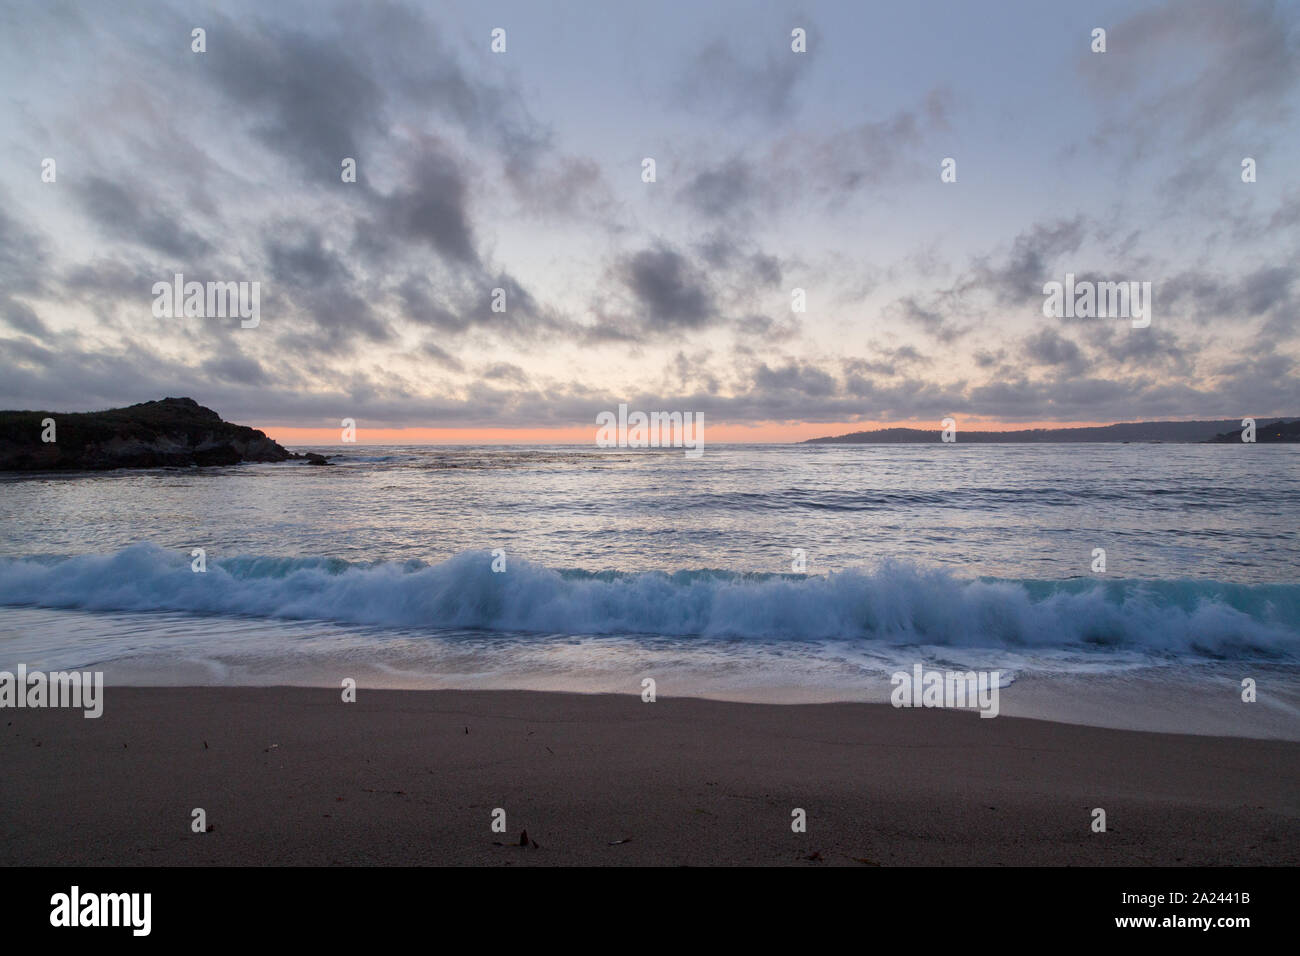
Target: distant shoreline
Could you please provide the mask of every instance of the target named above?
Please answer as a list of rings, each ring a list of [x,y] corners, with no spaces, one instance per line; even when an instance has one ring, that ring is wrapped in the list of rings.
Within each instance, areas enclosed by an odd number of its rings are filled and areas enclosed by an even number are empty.
[[[954,438],[957,443],[1045,444],[1083,443],[1172,443],[1185,444],[1242,442],[1243,420],[1221,420],[1129,422],[1102,426],[992,431],[963,430],[957,425]],[[797,444],[887,444],[932,443],[944,440],[942,429],[888,428],[808,439]],[[1300,442],[1300,417],[1255,419],[1255,441],[1259,443],[1279,443]]]

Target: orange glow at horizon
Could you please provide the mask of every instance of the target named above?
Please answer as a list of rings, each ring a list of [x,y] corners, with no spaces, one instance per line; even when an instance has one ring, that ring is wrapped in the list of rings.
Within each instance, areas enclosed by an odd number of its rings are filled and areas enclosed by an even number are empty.
[[[548,428],[368,428],[359,420],[356,430],[356,445],[479,444],[595,444],[596,424]],[[937,421],[854,422],[850,423],[767,422],[750,424],[710,424],[706,417],[703,434],[705,446],[711,443],[788,443],[884,428],[914,428],[939,432],[943,426]],[[257,426],[279,443],[292,446],[342,445],[342,428],[316,428],[285,426]],[[957,418],[959,436],[962,431],[1015,431],[1043,428],[1094,427],[1112,422],[1032,422],[1004,423],[987,420]]]

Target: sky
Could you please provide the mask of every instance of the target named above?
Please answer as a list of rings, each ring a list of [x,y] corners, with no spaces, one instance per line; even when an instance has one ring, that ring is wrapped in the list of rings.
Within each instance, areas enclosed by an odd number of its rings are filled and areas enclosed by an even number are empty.
[[[1248,0],[1151,3],[761,2],[128,3],[0,0],[0,407],[81,412],[182,394],[284,441],[335,441],[346,418],[363,441],[591,441],[598,413],[619,408],[702,413],[710,441],[786,441],[889,425],[999,427],[1299,414],[1300,4]],[[1043,286],[1066,278],[1152,283],[1150,321],[1045,316]],[[234,317],[158,315],[155,282],[257,282],[260,314],[254,328]],[[1105,52],[1093,52],[1095,28],[1105,29]]]

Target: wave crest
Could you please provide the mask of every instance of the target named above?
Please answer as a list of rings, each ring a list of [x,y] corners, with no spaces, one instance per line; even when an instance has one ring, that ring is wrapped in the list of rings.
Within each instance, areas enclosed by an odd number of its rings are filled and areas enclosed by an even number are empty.
[[[1200,581],[1029,581],[962,579],[945,571],[894,562],[819,576],[744,574],[723,571],[615,572],[561,571],[509,557],[505,573],[493,573],[490,552],[466,552],[440,563],[352,563],[338,559],[251,557],[209,560],[207,573],[193,573],[188,556],[142,543],[112,554],[60,557],[0,558],[0,604],[126,611],[162,610],[420,628],[457,628],[556,634],[633,634],[753,640],[845,640],[972,647],[1095,647],[1220,658],[1295,658],[1300,655],[1300,585],[1239,585]]]

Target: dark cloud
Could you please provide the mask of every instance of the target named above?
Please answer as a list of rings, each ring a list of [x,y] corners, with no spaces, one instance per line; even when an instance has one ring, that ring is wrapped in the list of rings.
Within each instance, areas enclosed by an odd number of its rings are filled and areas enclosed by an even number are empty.
[[[464,372],[464,363],[445,349],[433,342],[425,341],[419,349],[422,356],[431,360],[436,364],[455,372]]]
[[[48,250],[46,243],[40,235],[24,227],[5,211],[7,196],[0,190],[0,320],[15,330],[36,336],[44,336],[48,330],[31,306],[14,296],[43,294],[46,290],[45,278],[47,270]]]
[[[833,396],[839,389],[836,380],[831,374],[809,363],[791,362],[781,367],[771,369],[766,363],[760,364],[754,375],[754,386],[765,393],[790,393],[815,397]]]
[[[409,273],[395,289],[395,307],[403,319],[419,326],[434,329],[442,336],[456,336],[477,329],[505,339],[533,340],[544,335],[566,338],[576,337],[580,334],[572,322],[541,303],[514,277],[506,273],[462,272],[438,282],[425,273]],[[504,312],[492,311],[497,289],[501,290]]]
[[[780,261],[776,256],[761,253],[750,256],[748,263],[756,282],[763,285],[776,286],[781,283],[782,275],[782,269]]]
[[[470,327],[476,314],[481,320],[485,319],[489,304],[485,301],[480,303],[478,309],[465,308],[469,303],[462,301],[454,306],[444,300],[443,296],[445,291],[437,288],[426,275],[414,274],[408,276],[400,285],[397,292],[405,316],[418,325],[430,327],[444,333],[454,333],[463,331]]]
[[[1263,318],[1271,320],[1274,334],[1282,334],[1294,329],[1294,318],[1300,307],[1300,298],[1296,296],[1298,271],[1296,265],[1263,265],[1243,275],[1232,276],[1200,270],[1182,272],[1161,283],[1156,291],[1156,304],[1165,315],[1185,315],[1202,324],[1217,323],[1225,319],[1245,320]]]
[[[417,112],[453,126],[497,153],[510,178],[526,177],[549,150],[549,135],[524,109],[518,91],[488,80],[483,72],[466,65],[456,45],[449,43],[433,20],[411,5],[383,0],[343,10],[331,26],[310,32],[267,20],[237,23],[216,17],[208,29],[209,50],[200,66],[208,70],[217,89],[246,116],[256,138],[322,183],[338,183],[342,157],[358,159],[358,185],[366,189],[366,168],[393,136],[395,116]]]
[[[81,202],[86,212],[96,223],[105,236],[116,241],[135,243],[168,257],[182,265],[204,255],[212,248],[212,244],[197,232],[181,224],[181,213],[160,201],[156,190],[141,185],[100,176],[90,176],[71,187]]]
[[[351,270],[338,254],[326,247],[321,231],[311,223],[298,222],[279,226],[264,244],[272,277],[276,282],[299,288],[307,288],[327,283],[347,281],[351,276]]]
[[[1026,339],[1023,349],[1024,355],[1035,365],[1061,367],[1073,374],[1078,374],[1085,366],[1082,349],[1073,341],[1066,338],[1052,328],[1043,328]]]
[[[701,215],[708,218],[723,218],[746,208],[757,194],[757,186],[751,166],[742,159],[733,158],[717,166],[702,170],[693,176],[681,190],[680,197]]]
[[[1295,415],[1297,392],[1295,384],[1300,375],[1300,365],[1294,357],[1272,351],[1265,342],[1251,354],[1223,363],[1212,370],[1221,407],[1225,408],[1225,417],[1239,415],[1267,416],[1274,414]]]
[[[755,249],[732,234],[721,232],[714,232],[695,246],[694,251],[706,266],[715,272],[728,272],[735,281],[750,286],[755,285],[773,287],[780,285],[783,274],[782,261],[775,255]]]
[[[69,266],[56,280],[57,291],[61,297],[79,301],[101,312],[112,306],[121,305],[141,316],[151,316],[152,286],[156,281],[172,281],[176,268],[153,265],[140,258],[103,257]]]
[[[364,161],[370,151],[361,149],[363,141],[381,139],[387,126],[384,91],[343,41],[311,35],[265,20],[245,30],[228,20],[208,27],[208,52],[199,60],[199,68],[206,69],[217,87],[250,122],[254,135],[270,149],[281,154],[322,183],[339,181],[340,163],[345,156]]]
[[[1300,192],[1293,192],[1288,194],[1271,215],[1268,225],[1269,232],[1273,233],[1292,228],[1300,224]]]
[[[408,110],[460,129],[473,141],[484,146],[497,156],[510,180],[525,183],[551,152],[551,132],[528,113],[522,92],[500,79],[499,71],[484,69],[483,57],[494,56],[481,50],[477,62],[465,51],[460,38],[447,35],[442,27],[445,17],[441,11],[432,18],[409,4],[381,0],[346,10],[345,36],[336,41],[364,52],[370,73]]]
[[[22,301],[6,296],[0,296],[0,318],[13,329],[33,336],[42,337],[48,335],[48,329],[32,309]]]
[[[525,371],[517,365],[510,363],[495,363],[480,370],[479,375],[482,380],[497,381],[519,386],[528,385],[529,377]]]
[[[213,380],[248,386],[262,386],[270,383],[270,378],[257,360],[241,355],[229,355],[207,360],[199,368]]]
[[[5,210],[10,207],[11,200],[5,192],[0,189],[0,289],[7,293],[37,293],[43,290],[45,270],[40,267],[48,256],[48,245],[43,236],[22,224]]]
[[[374,248],[385,248],[395,240],[408,240],[426,243],[448,260],[467,266],[479,267],[480,259],[475,247],[467,204],[467,184],[459,163],[435,144],[428,144],[412,165],[405,185],[382,200],[382,216],[368,228],[382,231],[382,235],[374,238]]]
[[[275,333],[282,344],[302,354],[339,355],[352,348],[356,342],[390,342],[394,332],[388,319],[376,308],[381,297],[372,283],[357,282],[350,258],[336,250],[316,225],[305,221],[278,222],[265,241],[264,248],[269,281],[262,291],[262,310],[267,329]]]
[[[1092,335],[1092,343],[1100,360],[1119,371],[1141,371],[1146,374],[1162,371],[1172,375],[1187,377],[1194,373],[1194,353],[1183,345],[1179,338],[1167,328],[1155,326],[1144,329],[1098,325]]]
[[[701,328],[716,318],[712,295],[706,278],[688,259],[670,248],[661,246],[636,252],[619,266],[619,275],[636,302],[648,327],[661,330]]]
[[[877,376],[890,377],[903,374],[913,367],[931,365],[933,360],[912,346],[901,346],[896,349],[873,344],[874,357],[870,359],[862,358],[845,359],[842,363],[846,379],[858,381],[868,376]]]
[[[906,323],[916,326],[933,336],[942,336],[948,329],[948,321],[936,307],[926,308],[919,304],[914,296],[906,296],[894,303],[891,314]]]
[[[977,260],[962,286],[963,292],[978,288],[992,294],[1004,304],[1021,304],[1028,300],[1041,299],[1043,286],[1047,281],[1061,280],[1066,271],[1083,272],[1076,268],[1057,268],[1062,257],[1078,252],[1086,236],[1085,221],[1081,215],[1071,219],[1037,224],[1016,236],[1008,254],[997,263],[986,258]]]
[[[799,333],[799,327],[793,316],[789,318],[779,320],[763,314],[753,314],[740,317],[734,324],[736,333],[746,343],[753,341],[764,343],[771,343],[796,338]]]

